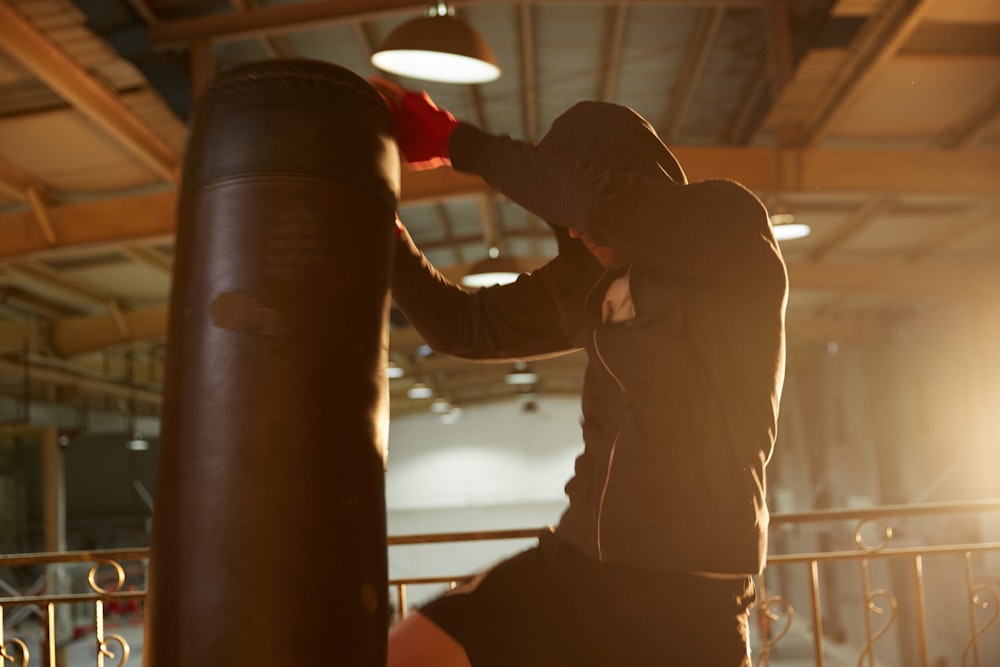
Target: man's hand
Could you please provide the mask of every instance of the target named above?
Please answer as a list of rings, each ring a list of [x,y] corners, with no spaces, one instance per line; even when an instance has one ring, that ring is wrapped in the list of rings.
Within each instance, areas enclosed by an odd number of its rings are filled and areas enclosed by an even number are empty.
[[[414,169],[421,170],[430,169],[451,164],[448,147],[448,142],[458,122],[450,113],[438,107],[424,91],[410,91],[393,82],[373,76],[369,81],[381,95],[392,113],[395,138],[405,159]]]

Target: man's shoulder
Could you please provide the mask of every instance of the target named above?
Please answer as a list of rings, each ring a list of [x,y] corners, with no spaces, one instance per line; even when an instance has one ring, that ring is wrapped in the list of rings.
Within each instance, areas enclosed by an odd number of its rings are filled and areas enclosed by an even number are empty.
[[[755,193],[746,186],[740,182],[726,177],[715,177],[707,179],[693,182],[687,186],[696,188],[715,189],[736,195],[741,195],[748,196],[754,199],[759,199]]]

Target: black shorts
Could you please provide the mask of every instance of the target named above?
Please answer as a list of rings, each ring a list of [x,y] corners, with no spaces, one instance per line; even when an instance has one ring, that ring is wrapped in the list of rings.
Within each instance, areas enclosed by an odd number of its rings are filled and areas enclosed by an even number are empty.
[[[473,667],[647,667],[676,665],[686,667],[749,667],[748,610],[756,598],[752,578],[712,579],[688,574],[644,571],[593,561],[548,532],[541,537],[539,546],[516,555],[422,607],[421,612],[463,645]]]

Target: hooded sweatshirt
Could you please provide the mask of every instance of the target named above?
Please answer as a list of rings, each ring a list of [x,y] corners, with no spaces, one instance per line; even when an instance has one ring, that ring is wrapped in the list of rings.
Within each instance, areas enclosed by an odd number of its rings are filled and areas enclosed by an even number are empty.
[[[432,348],[442,353],[475,360],[525,359],[584,349],[589,357],[581,395],[583,448],[566,489],[570,504],[555,529],[557,535],[594,560],[653,570],[737,574],[758,573],[765,563],[767,521],[765,468],[773,448],[784,367],[784,313],[788,290],[785,268],[762,203],[742,185],[721,179],[688,184],[683,169],[649,124],[630,108],[584,101],[560,116],[537,146],[459,124],[449,144],[453,167],[482,176],[490,185],[552,225],[559,240],[559,255],[546,265],[508,285],[467,292],[448,281],[429,265],[405,233],[399,238],[393,284],[393,298]],[[567,229],[575,229],[631,258],[622,270],[606,271]],[[616,315],[608,317],[607,301]]]

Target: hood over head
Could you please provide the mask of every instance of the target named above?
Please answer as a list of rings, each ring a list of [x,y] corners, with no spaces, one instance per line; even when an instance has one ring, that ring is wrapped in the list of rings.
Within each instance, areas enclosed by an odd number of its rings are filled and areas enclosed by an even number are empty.
[[[557,118],[538,145],[539,151],[551,151],[571,155],[584,160],[607,164],[609,168],[626,173],[635,173],[656,176],[664,174],[679,185],[687,183],[686,175],[676,158],[660,139],[651,125],[641,116],[630,108],[606,102],[584,101],[576,104]]]

